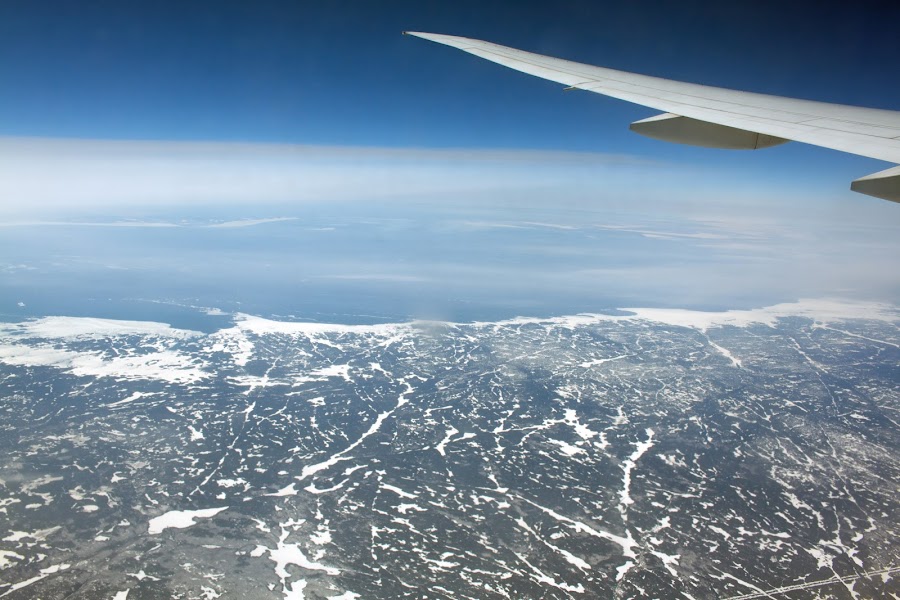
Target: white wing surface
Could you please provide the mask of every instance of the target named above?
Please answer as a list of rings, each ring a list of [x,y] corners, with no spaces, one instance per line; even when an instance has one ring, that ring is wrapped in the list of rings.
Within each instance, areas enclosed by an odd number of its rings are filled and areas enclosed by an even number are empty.
[[[447,35],[416,32],[406,33],[456,48],[509,68],[563,84],[568,88],[590,91],[660,110],[663,114],[632,123],[631,130],[661,140],[711,147],[739,149],[759,149],[792,140],[895,163],[900,163],[900,112],[788,98],[675,81],[584,64],[523,51],[480,40]],[[900,165],[852,182],[852,190],[900,203]]]

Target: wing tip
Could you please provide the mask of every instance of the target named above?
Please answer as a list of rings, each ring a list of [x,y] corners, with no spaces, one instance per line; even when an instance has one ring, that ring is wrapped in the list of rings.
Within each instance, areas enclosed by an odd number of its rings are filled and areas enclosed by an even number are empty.
[[[465,37],[446,34],[430,33],[426,32],[405,30],[402,34],[420,38],[441,44],[463,49],[472,43],[478,41]]]

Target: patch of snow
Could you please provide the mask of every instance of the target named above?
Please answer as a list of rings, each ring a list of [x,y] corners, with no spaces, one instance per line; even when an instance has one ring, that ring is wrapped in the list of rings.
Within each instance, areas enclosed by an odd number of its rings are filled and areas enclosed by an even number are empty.
[[[343,365],[333,365],[315,370],[310,373],[311,376],[322,377],[340,377],[348,382],[352,382],[349,373],[350,365],[345,364]]]
[[[24,560],[24,556],[13,551],[0,549],[0,569],[5,569],[16,563],[14,562]]]
[[[387,484],[382,484],[382,488],[392,492],[396,494],[405,499],[416,499],[418,496],[415,494],[407,492],[395,486]]]
[[[155,336],[173,338],[187,338],[203,335],[199,332],[172,328],[169,324],[147,321],[136,321],[81,317],[51,316],[17,323],[0,323],[0,333],[10,334],[18,337],[56,339],[89,338],[103,338],[132,335]]]
[[[570,444],[564,441],[552,439],[548,439],[548,442],[559,446],[561,451],[568,456],[573,456],[585,452],[585,450],[576,446]]]
[[[148,533],[152,535],[160,533],[168,528],[187,528],[196,524],[195,519],[202,518],[210,518],[229,508],[227,507],[205,509],[180,511],[170,511],[164,514],[154,518],[149,521]]]
[[[48,366],[66,370],[77,376],[84,377],[108,377],[126,379],[141,379],[158,380],[176,384],[193,384],[210,376],[196,360],[176,351],[168,350],[157,351],[146,354],[107,358],[96,352],[78,352],[42,346],[28,346],[20,344],[0,344],[0,362],[17,366]]]
[[[295,496],[299,491],[295,489],[295,483],[292,483],[275,492],[271,493],[265,494],[265,496],[276,497]]]

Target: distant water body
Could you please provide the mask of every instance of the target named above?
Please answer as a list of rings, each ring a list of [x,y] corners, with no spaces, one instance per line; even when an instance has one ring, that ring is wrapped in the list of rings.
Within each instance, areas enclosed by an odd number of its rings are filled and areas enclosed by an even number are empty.
[[[179,215],[157,215],[144,224],[51,223],[4,227],[0,246],[0,321],[58,315],[154,321],[206,332],[225,327],[236,312],[280,320],[349,324],[372,324],[420,319],[465,322],[606,312],[628,306],[714,310],[745,309],[810,298],[833,297],[849,289],[860,300],[894,300],[893,283],[878,269],[859,269],[871,260],[853,260],[844,279],[832,273],[834,263],[817,245],[797,247],[792,238],[693,219],[555,208],[537,209],[444,205],[363,205],[306,207],[287,218],[254,214],[227,223],[196,217],[185,220]],[[807,265],[797,257],[810,257]]]
[[[0,312],[0,322],[13,322],[50,316],[88,317],[121,320],[149,321],[166,323],[176,328],[211,333],[229,326],[238,312],[275,320],[354,325],[367,325],[385,323],[399,323],[422,319],[464,323],[480,321],[490,322],[521,317],[555,317],[588,312],[593,313],[620,314],[616,307],[606,304],[557,306],[531,305],[508,306],[468,303],[449,304],[441,309],[429,312],[397,311],[387,299],[380,307],[361,303],[355,305],[347,300],[330,303],[324,298],[317,302],[291,303],[287,301],[255,304],[180,300],[116,299],[37,297],[19,294],[26,299],[25,306]]]

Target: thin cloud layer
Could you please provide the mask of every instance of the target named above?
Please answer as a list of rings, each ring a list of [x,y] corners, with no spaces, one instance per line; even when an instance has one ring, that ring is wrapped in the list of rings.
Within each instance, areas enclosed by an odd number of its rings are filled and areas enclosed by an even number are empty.
[[[489,190],[557,186],[589,174],[609,184],[638,170],[670,168],[628,156],[571,152],[462,149],[419,149],[313,146],[277,144],[88,140],[25,138],[0,138],[0,197],[4,198],[0,215],[76,214],[89,211],[143,207],[180,207],[395,198]]]

